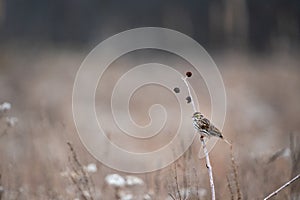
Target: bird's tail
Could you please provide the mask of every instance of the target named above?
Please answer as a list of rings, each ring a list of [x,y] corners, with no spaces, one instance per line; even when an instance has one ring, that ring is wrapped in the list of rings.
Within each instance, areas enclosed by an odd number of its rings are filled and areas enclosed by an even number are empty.
[[[231,142],[230,142],[224,138],[222,134],[221,133],[220,138],[229,145],[232,146]]]
[[[224,138],[222,134],[216,127],[212,126],[211,127],[210,133],[212,134],[212,135],[220,138],[224,141],[229,145],[231,146],[232,145],[229,141]]]

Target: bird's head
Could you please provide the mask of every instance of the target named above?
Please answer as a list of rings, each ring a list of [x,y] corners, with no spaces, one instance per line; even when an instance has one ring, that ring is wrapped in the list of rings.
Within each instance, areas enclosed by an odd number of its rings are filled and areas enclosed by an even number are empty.
[[[195,112],[193,115],[192,119],[195,120],[199,120],[203,118],[203,115],[199,112]]]

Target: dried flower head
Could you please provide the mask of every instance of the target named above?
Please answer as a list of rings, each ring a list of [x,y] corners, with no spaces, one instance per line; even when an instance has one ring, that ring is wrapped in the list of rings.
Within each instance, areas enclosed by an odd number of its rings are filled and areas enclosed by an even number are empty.
[[[190,96],[187,96],[186,99],[187,103],[191,103],[192,100]]]
[[[186,71],[186,76],[189,77],[193,76],[192,75],[192,72],[188,71],[187,73]]]
[[[180,89],[177,87],[176,87],[173,89],[175,93],[180,93]]]

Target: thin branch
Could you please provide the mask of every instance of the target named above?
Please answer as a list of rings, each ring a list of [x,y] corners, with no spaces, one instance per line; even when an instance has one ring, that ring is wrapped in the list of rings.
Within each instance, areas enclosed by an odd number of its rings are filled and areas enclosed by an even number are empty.
[[[207,148],[203,137],[200,137],[200,138],[202,145],[205,155],[206,160],[206,164],[208,171],[209,175],[210,185],[211,190],[212,200],[215,200],[215,190],[213,176],[213,170],[211,165],[209,156]]]
[[[176,198],[170,193],[167,194],[174,200],[176,200]]]
[[[70,157],[69,160],[69,161],[72,166],[71,166],[74,173],[79,177],[80,177],[80,180],[78,180],[71,176],[70,177],[72,181],[76,186],[82,197],[82,198],[87,200],[88,199],[93,200],[92,192],[92,188],[95,188],[94,184],[92,180],[84,169],[78,158],[75,150],[73,146],[70,142],[66,142],[69,147],[70,151],[72,155],[72,161]],[[88,192],[89,196],[87,196],[84,192],[85,189]]]
[[[74,185],[76,185],[77,188],[80,193],[80,197],[81,196],[83,200],[88,200],[86,196],[84,195],[84,191],[83,190],[78,184],[77,180],[73,177],[70,175],[69,176],[72,181]]]
[[[230,182],[229,176],[226,176],[227,181],[227,185],[231,196],[231,200],[234,200],[234,195],[232,186]]]
[[[275,191],[270,194],[266,197],[263,199],[265,200],[269,199],[274,196],[278,194],[280,191],[289,186],[289,185],[295,181],[299,178],[300,178],[300,174],[297,175],[292,179],[279,188]]]
[[[193,108],[194,112],[197,112],[196,106],[195,106],[191,92],[188,81],[187,82],[187,77],[182,77],[182,79],[186,85],[188,90],[188,93],[191,99],[191,101]]]
[[[196,182],[195,180],[196,188],[196,192],[198,200],[200,199],[199,192],[199,183],[197,173],[196,168],[193,167],[193,170],[195,177]]]
[[[182,199],[179,187],[178,178],[177,169],[176,162],[175,165],[175,178],[174,176],[175,179],[176,187],[178,195],[180,200],[182,200]]]
[[[237,199],[240,200],[242,199],[242,196],[239,184],[238,175],[237,165],[235,161],[233,150],[233,146],[232,145],[230,146],[231,152],[231,157],[232,167],[234,175],[234,180],[236,188],[237,195]]]
[[[201,136],[200,138],[205,155],[206,160],[206,164],[208,171],[209,175],[210,183],[211,192],[212,200],[215,200],[215,190],[213,178],[212,167],[210,163],[210,160],[207,148],[203,137]],[[194,112],[197,112],[197,110],[193,100],[193,96],[192,96],[188,81],[187,82],[187,77],[182,77],[182,79],[187,87],[189,96],[190,96],[192,105],[193,107]]]

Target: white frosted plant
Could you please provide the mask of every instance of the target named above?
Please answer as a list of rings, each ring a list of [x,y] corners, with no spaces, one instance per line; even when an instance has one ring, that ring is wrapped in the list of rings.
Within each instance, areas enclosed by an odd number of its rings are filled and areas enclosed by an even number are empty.
[[[130,193],[124,194],[121,193],[120,198],[122,200],[133,200],[134,198],[135,197],[131,194]]]
[[[125,177],[126,183],[127,186],[131,186],[144,185],[144,181],[140,178],[135,176],[127,176]]]
[[[0,105],[0,112],[5,112],[11,109],[11,104],[9,102],[5,102],[1,104]]]
[[[97,168],[96,164],[92,163],[91,163],[86,166],[84,166],[84,170],[89,173],[96,173],[97,172]]]
[[[18,120],[18,118],[14,117],[6,117],[6,122],[9,127],[13,127],[17,124]]]
[[[145,194],[143,197],[143,200],[151,200],[152,199],[150,195],[149,194]]]
[[[144,198],[145,194],[142,189],[141,187],[145,185],[144,181],[140,178],[132,175],[122,176],[118,174],[110,174],[105,177],[105,182],[115,190],[114,195],[115,195],[115,199],[125,200],[138,199],[149,199],[150,195],[147,196],[147,198]],[[137,190],[133,190],[133,187],[138,187],[141,189]]]
[[[5,127],[2,129],[0,129],[0,137],[4,136],[5,135],[9,132],[9,129],[13,127],[17,124],[18,120],[18,118],[9,116],[7,116],[7,113],[12,107],[11,103],[7,102],[2,102],[4,103],[0,104],[0,117],[1,127]],[[5,125],[7,126],[3,126],[2,122],[3,123],[7,124]]]
[[[123,177],[118,174],[110,174],[106,176],[105,179],[106,183],[109,185],[117,187],[121,187],[125,186],[126,181],[125,180]]]

